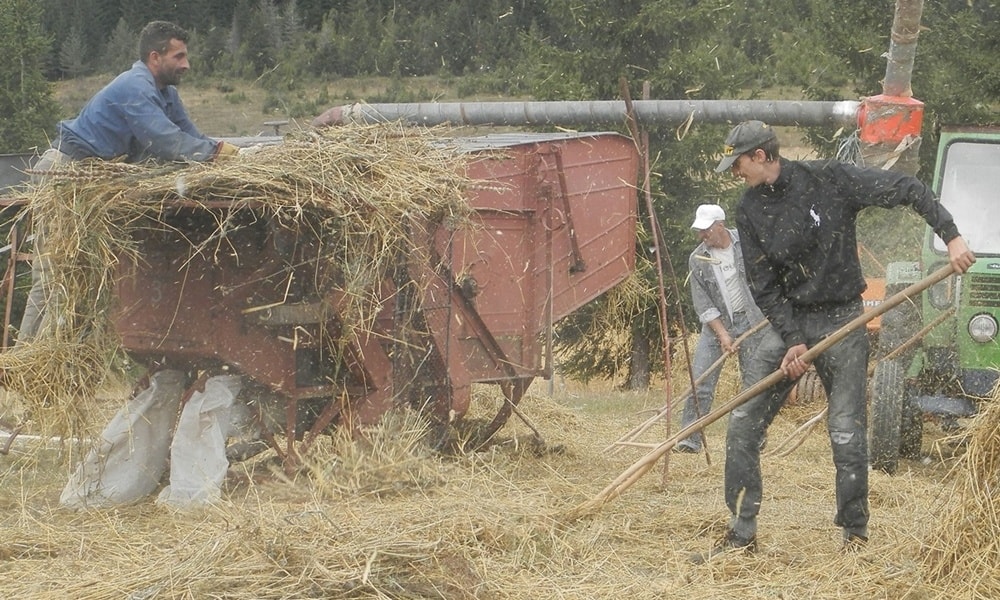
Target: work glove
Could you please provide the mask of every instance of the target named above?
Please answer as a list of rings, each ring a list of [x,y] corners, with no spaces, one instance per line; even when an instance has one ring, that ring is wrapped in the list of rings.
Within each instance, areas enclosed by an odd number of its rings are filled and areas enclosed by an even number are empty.
[[[240,153],[240,148],[233,144],[224,141],[220,141],[216,149],[215,160],[230,158],[236,156]]]

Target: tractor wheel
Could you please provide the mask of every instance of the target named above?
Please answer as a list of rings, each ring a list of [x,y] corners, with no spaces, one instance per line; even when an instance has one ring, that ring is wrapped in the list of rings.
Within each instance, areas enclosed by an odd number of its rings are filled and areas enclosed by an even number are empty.
[[[904,398],[902,365],[896,360],[881,361],[877,366],[870,382],[871,410],[870,419],[870,461],[873,468],[881,470],[889,474],[894,474],[897,469],[901,446]]]
[[[907,458],[918,458],[921,453],[922,444],[923,414],[920,408],[913,403],[907,393],[904,385],[900,440],[900,455]]]
[[[882,316],[880,328],[877,337],[877,343],[872,346],[874,358],[881,358],[907,341],[918,331],[921,323],[921,310],[914,302],[907,301],[890,310]],[[917,348],[913,348],[901,354],[898,358],[911,359]]]

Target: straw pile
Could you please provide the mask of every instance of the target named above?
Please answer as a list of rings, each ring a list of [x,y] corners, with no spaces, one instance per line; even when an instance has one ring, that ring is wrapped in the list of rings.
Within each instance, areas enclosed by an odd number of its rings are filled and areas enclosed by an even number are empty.
[[[992,400],[976,420],[974,429],[968,437],[966,451],[957,467],[948,509],[941,517],[935,519],[936,526],[926,543],[924,564],[929,576],[947,588],[968,590],[969,594],[962,597],[989,599],[1000,597],[1000,405],[995,389]]]
[[[307,469],[286,481],[267,455],[233,467],[221,504],[207,509],[181,513],[147,502],[111,510],[75,512],[55,506],[67,476],[56,455],[18,450],[0,458],[0,523],[0,596],[20,599],[311,598],[633,598],[637,600],[683,597],[691,600],[803,598],[829,599],[988,598],[972,586],[986,575],[983,562],[957,561],[952,575],[940,582],[922,561],[921,540],[933,539],[934,523],[953,508],[944,480],[958,462],[943,450],[920,462],[906,461],[896,477],[872,472],[872,537],[868,547],[853,555],[840,552],[840,531],[833,523],[833,468],[826,434],[813,434],[792,455],[763,460],[765,492],[757,554],[724,556],[703,565],[691,564],[689,555],[707,550],[724,530],[727,512],[722,499],[722,461],[718,450],[710,466],[703,455],[673,455],[667,482],[652,474],[586,520],[567,522],[558,518],[567,507],[592,496],[634,459],[638,450],[609,458],[602,449],[662,401],[662,392],[625,393],[596,382],[586,389],[565,381],[551,398],[539,390],[528,394],[520,405],[547,439],[546,451],[528,442],[532,434],[517,419],[510,421],[487,452],[446,457],[426,450],[424,421],[407,412],[366,431],[361,442],[353,445],[340,436],[320,439]],[[780,413],[769,431],[773,440],[787,436],[798,424]],[[719,421],[708,432],[720,450],[725,424]]]
[[[378,312],[381,301],[377,288],[400,258],[425,249],[409,242],[423,228],[468,226],[469,212],[463,155],[442,140],[443,131],[388,125],[328,129],[321,133],[302,133],[288,138],[283,144],[232,160],[180,166],[153,167],[84,160],[47,173],[46,181],[32,192],[29,209],[43,229],[43,251],[51,264],[51,297],[38,339],[0,356],[0,369],[5,375],[5,387],[19,395],[42,431],[63,434],[77,430],[93,411],[89,404],[120,353],[112,323],[107,322],[114,306],[114,278],[118,262],[143,260],[132,244],[132,232],[141,227],[167,227],[160,218],[180,201],[197,205],[221,200],[232,201],[232,213],[244,211],[289,227],[308,228],[331,249],[328,258],[348,301],[337,313],[344,326],[341,341],[365,329]],[[191,254],[224,251],[229,218],[219,218],[217,234],[208,236],[209,242],[190,248]]]

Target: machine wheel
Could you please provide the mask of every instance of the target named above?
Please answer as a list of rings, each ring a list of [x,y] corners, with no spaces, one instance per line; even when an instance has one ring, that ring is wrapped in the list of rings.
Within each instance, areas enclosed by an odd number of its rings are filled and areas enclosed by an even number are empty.
[[[922,444],[923,414],[920,408],[913,403],[907,393],[904,385],[900,438],[900,455],[906,458],[918,458],[921,453]]]
[[[872,346],[874,357],[881,358],[907,341],[918,331],[921,321],[921,310],[914,302],[907,301],[890,310],[882,316],[880,329],[877,338],[877,343]],[[916,347],[902,353],[898,358],[910,360],[916,351]],[[887,296],[897,291],[896,286],[892,286],[886,291]]]
[[[873,468],[881,470],[889,474],[894,474],[897,468],[900,455],[902,434],[904,394],[902,365],[897,360],[881,361],[876,368],[870,383],[871,408],[870,421],[870,462]]]

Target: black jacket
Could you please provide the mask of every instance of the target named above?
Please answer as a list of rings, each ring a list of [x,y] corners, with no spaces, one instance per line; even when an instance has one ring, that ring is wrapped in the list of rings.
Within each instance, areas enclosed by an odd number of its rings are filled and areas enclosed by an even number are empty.
[[[804,343],[805,339],[793,317],[793,308],[820,309],[858,300],[866,286],[859,261],[856,237],[856,217],[862,209],[871,206],[890,208],[902,205],[912,206],[946,243],[959,235],[951,215],[937,200],[931,189],[914,177],[881,169],[857,167],[834,161],[792,161],[780,158],[780,175],[773,185],[761,185],[745,190],[738,203],[736,221],[741,238],[749,285],[755,301],[789,346]]]

